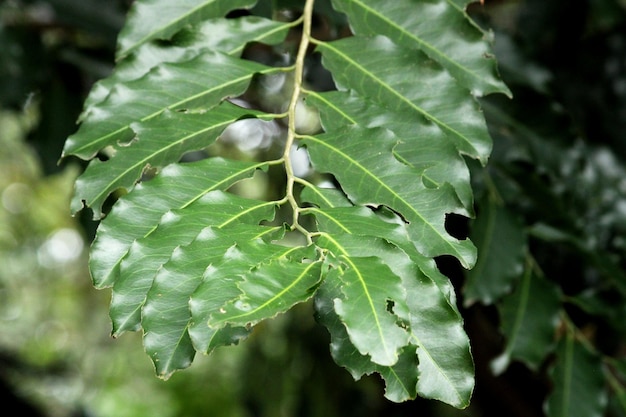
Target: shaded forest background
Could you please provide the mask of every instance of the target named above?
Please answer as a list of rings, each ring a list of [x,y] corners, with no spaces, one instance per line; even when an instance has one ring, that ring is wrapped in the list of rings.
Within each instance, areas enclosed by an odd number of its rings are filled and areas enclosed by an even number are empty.
[[[397,405],[382,398],[382,384],[375,375],[356,382],[329,357],[327,333],[314,322],[307,304],[266,324],[240,347],[221,350],[164,383],[155,377],[149,358],[142,352],[139,334],[126,334],[117,341],[109,338],[108,292],[93,290],[86,267],[88,245],[94,236],[96,224],[86,217],[70,218],[68,203],[74,181],[84,166],[74,159],[57,164],[66,137],[74,132],[82,104],[93,83],[112,71],[116,37],[131,1],[118,0],[1,1],[0,10],[0,398],[21,416],[324,416],[543,416],[542,405],[551,388],[546,369],[532,371],[517,362],[498,378],[491,373],[488,363],[503,350],[498,316],[494,308],[476,303],[462,308],[477,367],[476,391],[471,407],[461,411],[426,399]],[[486,0],[485,5],[471,4],[469,11],[479,24],[494,31],[495,49],[502,77],[514,93],[513,101],[501,96],[483,100],[495,143],[494,160],[516,148],[511,143],[526,138],[528,126],[561,176],[528,176],[529,188],[536,187],[537,199],[546,203],[538,215],[567,215],[596,227],[580,238],[602,240],[604,231],[611,234],[609,251],[621,252],[621,275],[626,268],[626,186],[622,175],[626,169],[626,2],[622,0]],[[541,241],[534,248],[545,274],[557,281],[565,294],[577,295],[602,280],[576,251],[559,243],[544,252]],[[626,353],[624,336],[607,321],[592,322],[600,344],[615,355]],[[441,260],[440,265],[451,278],[461,296],[466,274],[454,263]],[[622,297],[604,298],[618,322],[623,316]],[[518,131],[506,130],[501,109],[518,123]],[[570,315],[584,323],[589,318],[572,306]],[[470,225],[462,221],[452,226],[462,235]],[[515,166],[530,173],[535,166]]]

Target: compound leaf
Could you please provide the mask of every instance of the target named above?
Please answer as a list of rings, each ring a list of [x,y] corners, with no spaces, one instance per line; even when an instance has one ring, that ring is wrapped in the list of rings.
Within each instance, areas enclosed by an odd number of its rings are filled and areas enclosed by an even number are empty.
[[[331,41],[312,27],[315,0],[305,0],[302,14],[281,23],[282,13],[266,13],[277,20],[243,16],[254,12],[255,0],[137,0],[119,37],[116,72],[95,85],[85,104],[77,132],[68,138],[62,154],[91,161],[77,182],[71,209],[75,213],[89,206],[100,225],[91,252],[90,268],[96,288],[112,287],[111,314],[114,337],[128,330],[143,330],[143,344],[162,379],[190,365],[197,352],[207,353],[245,338],[251,327],[313,297],[318,320],[330,330],[332,357],[356,378],[375,372],[385,380],[387,398],[401,402],[422,395],[462,408],[468,405],[473,387],[471,351],[451,283],[438,269],[434,258],[451,254],[467,269],[476,263],[476,249],[469,240],[454,238],[444,227],[447,214],[473,215],[473,195],[464,154],[485,164],[491,151],[491,141],[476,97],[493,92],[509,93],[498,77],[485,34],[469,20],[463,0],[386,1],[332,0],[335,11],[345,13],[355,36]],[[246,154],[227,151],[229,135],[238,129],[246,146],[253,147],[254,140],[239,121],[247,117],[270,121],[277,131],[268,147]],[[338,91],[313,92],[305,79],[316,64],[309,57],[318,51]],[[300,121],[319,116],[324,132],[303,128]],[[311,163],[310,174],[296,174],[296,155]],[[272,191],[256,180],[261,178],[276,182]],[[207,159],[186,164],[190,155]],[[235,161],[233,157],[259,159]],[[334,189],[320,188],[329,182]]]

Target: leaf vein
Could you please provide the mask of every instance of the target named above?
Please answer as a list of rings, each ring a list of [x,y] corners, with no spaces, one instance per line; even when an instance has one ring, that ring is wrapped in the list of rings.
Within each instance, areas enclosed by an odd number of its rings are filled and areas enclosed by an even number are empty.
[[[358,69],[373,80],[382,87],[398,98],[403,102],[407,104],[417,112],[450,133],[466,142],[473,147],[471,140],[459,131],[410,100],[398,91],[354,60],[341,52],[328,43],[324,43],[325,47],[332,49],[335,53],[343,58],[347,62]]]

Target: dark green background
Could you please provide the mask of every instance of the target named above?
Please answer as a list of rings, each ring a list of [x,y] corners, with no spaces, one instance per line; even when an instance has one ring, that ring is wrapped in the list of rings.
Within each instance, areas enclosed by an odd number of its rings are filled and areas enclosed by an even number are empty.
[[[475,395],[471,406],[462,412],[426,399],[396,405],[382,398],[382,383],[374,376],[355,383],[346,371],[337,367],[329,357],[327,332],[314,322],[309,304],[262,326],[242,345],[202,359],[167,382],[158,381],[137,335],[125,335],[115,342],[108,337],[108,291],[98,292],[90,287],[85,253],[61,265],[42,264],[42,248],[61,227],[76,230],[84,239],[85,251],[97,226],[87,218],[70,219],[66,203],[73,179],[84,165],[76,159],[57,163],[66,137],[74,132],[82,104],[92,84],[112,71],[116,39],[130,0],[3,0],[0,4],[0,174],[0,194],[15,182],[26,183],[32,192],[27,211],[5,210],[0,222],[0,332],[0,395],[4,409],[20,416],[343,416],[541,416],[543,402],[552,389],[546,371],[550,358],[534,372],[516,361],[498,378],[489,371],[489,363],[503,348],[496,306],[476,304],[462,308],[477,367]],[[619,358],[625,350],[624,293],[614,289],[626,285],[626,186],[624,177],[626,152],[626,1],[610,0],[486,1],[484,6],[473,4],[469,10],[479,24],[494,31],[496,52],[502,76],[514,93],[514,100],[494,96],[484,99],[485,112],[495,144],[490,167],[509,208],[528,228],[540,221],[572,236],[574,241],[532,232],[529,247],[546,276],[558,286],[565,299],[564,308],[579,328],[593,332],[597,349],[607,356]],[[452,278],[462,303],[465,274],[453,260],[438,259],[441,268]],[[466,234],[472,223],[451,217],[449,228],[458,235]],[[476,178],[476,201],[485,196],[488,186]],[[609,415],[624,416],[623,408],[610,406]]]

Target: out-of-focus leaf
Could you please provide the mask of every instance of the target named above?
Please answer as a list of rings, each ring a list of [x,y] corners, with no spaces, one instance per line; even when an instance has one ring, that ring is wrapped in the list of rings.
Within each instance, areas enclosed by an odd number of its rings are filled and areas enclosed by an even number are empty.
[[[466,304],[468,305],[476,301],[486,304],[491,304],[509,292],[522,272],[526,246],[526,237],[520,221],[508,210],[495,202],[488,198],[479,203],[479,216],[472,226],[469,236],[476,245],[480,255],[474,268],[466,273],[467,277],[464,290]]]
[[[560,229],[544,223],[538,223],[529,228],[529,234],[549,242],[561,242],[570,245],[578,251],[590,261],[608,279],[612,282],[615,287],[626,297],[626,274],[623,269],[616,263],[616,257],[606,253],[597,250],[596,246],[595,237],[586,242],[580,239],[575,234]]]
[[[608,383],[610,387],[609,395],[609,413],[613,412],[618,416],[622,416],[626,415],[626,385],[623,383],[626,378],[626,361],[612,358],[605,358],[606,363],[605,364],[604,371]]]
[[[603,318],[617,333],[626,334],[626,322],[623,320],[626,315],[626,304],[616,302],[615,292],[610,289],[596,289],[589,289],[577,295],[568,297],[568,301],[592,316]],[[611,305],[611,309],[606,307]]]
[[[492,361],[492,370],[497,374],[502,373],[513,359],[521,361],[534,370],[538,370],[548,354],[553,351],[556,330],[559,321],[560,303],[558,290],[553,284],[535,275],[529,268],[516,286],[513,293],[504,297],[497,305],[500,313],[502,331],[505,337],[505,348],[503,353]]]
[[[604,377],[601,371],[602,367],[600,358],[578,341],[572,333],[568,332],[558,345],[556,353],[556,361],[550,373],[553,385],[552,391],[546,400],[544,406],[547,417],[603,417],[607,402]]]

